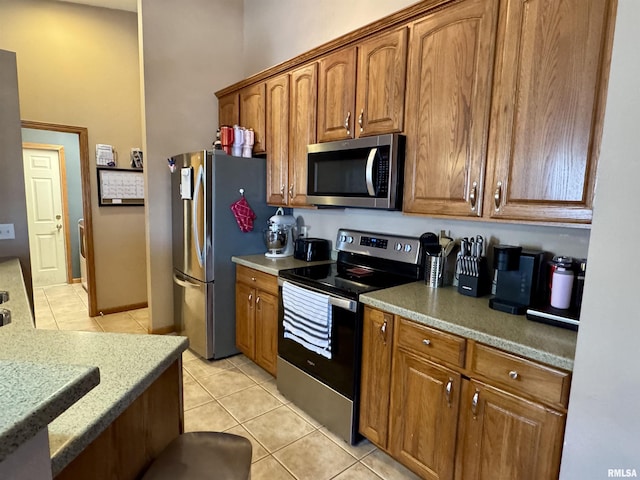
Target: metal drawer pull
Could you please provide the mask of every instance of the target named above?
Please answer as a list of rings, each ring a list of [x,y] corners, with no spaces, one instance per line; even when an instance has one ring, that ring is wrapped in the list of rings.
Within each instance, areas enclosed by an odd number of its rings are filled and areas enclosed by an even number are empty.
[[[511,371],[510,371],[508,375],[513,380],[517,380],[519,377],[519,375],[517,371],[513,370]]]
[[[431,341],[428,339],[423,339],[422,343],[427,346],[431,344]]]
[[[448,406],[451,406],[451,396],[453,385],[453,380],[454,379],[450,378],[446,385],[445,390],[445,394]]]
[[[346,132],[348,136],[351,135],[350,132],[350,120],[351,112],[349,111],[345,119],[345,123],[344,125]]]
[[[363,121],[364,109],[361,109],[361,113],[360,113],[358,121],[360,127],[360,131],[362,134],[363,130]]]
[[[254,283],[256,281],[256,277],[251,277],[251,279]]]
[[[479,392],[480,391],[476,390],[472,398],[471,407],[471,411],[475,419],[477,417],[477,413],[479,398]]]
[[[380,332],[384,343],[386,344],[386,340],[387,324],[387,319],[385,319],[384,322],[380,328]]]

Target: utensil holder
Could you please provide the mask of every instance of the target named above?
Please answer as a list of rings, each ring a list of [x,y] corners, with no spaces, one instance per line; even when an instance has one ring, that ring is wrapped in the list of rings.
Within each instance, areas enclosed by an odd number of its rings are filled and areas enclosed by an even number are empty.
[[[458,286],[457,288],[459,293],[467,296],[478,297],[486,295],[490,293],[490,281],[486,257],[459,256],[457,260],[457,266],[456,270],[458,281]]]

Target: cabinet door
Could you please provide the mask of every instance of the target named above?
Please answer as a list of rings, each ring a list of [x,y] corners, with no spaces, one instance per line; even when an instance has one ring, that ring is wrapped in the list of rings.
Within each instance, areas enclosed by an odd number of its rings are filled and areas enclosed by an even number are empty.
[[[295,206],[306,205],[307,175],[307,145],[316,143],[316,115],[317,93],[317,64],[313,63],[294,70],[290,77],[290,118],[289,141],[289,206]]]
[[[253,154],[265,153],[265,83],[260,83],[253,85],[247,86],[240,91],[240,125],[248,129],[250,128],[254,130],[254,139]]]
[[[391,396],[390,437],[389,450],[396,459],[425,479],[452,479],[454,471],[454,457],[461,382],[460,374],[452,370],[408,353],[400,349],[396,349],[394,359]]]
[[[405,172],[404,211],[414,213],[467,216],[480,216],[485,162],[497,13],[497,0],[465,0],[439,10],[414,24],[409,55],[409,70],[407,84],[407,136],[412,140],[407,142]]]
[[[267,81],[266,86],[266,131],[267,163],[267,203],[274,205],[288,205],[288,169],[289,112],[289,75],[285,74]]]
[[[365,307],[363,326],[361,384],[360,410],[359,417],[359,431],[375,444],[385,449],[387,449],[392,355],[393,323],[393,316],[388,313]]]
[[[236,347],[251,359],[255,359],[255,302],[256,290],[243,283],[237,282],[236,285]]]
[[[404,27],[398,30],[376,36],[362,43],[358,48],[357,80],[356,95],[356,112],[357,118],[356,135],[361,136],[399,132],[403,132],[404,122],[405,84],[406,80],[408,28]]]
[[[495,84],[489,150],[488,190],[485,201],[486,214],[496,218],[587,223],[591,221],[593,196],[610,50],[611,20],[611,3],[603,0],[570,0],[559,2],[539,0],[511,0],[502,2],[498,35]]]
[[[351,47],[323,57],[318,62],[318,103],[317,108],[318,124],[317,141],[322,142],[354,138],[354,122],[356,67],[356,47]]]
[[[228,94],[218,99],[218,122],[219,126],[232,126],[239,123],[239,96],[237,92]]]
[[[458,456],[456,475],[457,480],[473,479],[480,480],[534,480],[558,478],[565,420],[565,415],[536,403],[531,402],[475,381],[465,381],[462,398]]]
[[[256,351],[255,356],[256,363],[273,375],[276,376],[277,352],[278,309],[278,297],[259,290],[255,308],[256,309],[255,324]]]

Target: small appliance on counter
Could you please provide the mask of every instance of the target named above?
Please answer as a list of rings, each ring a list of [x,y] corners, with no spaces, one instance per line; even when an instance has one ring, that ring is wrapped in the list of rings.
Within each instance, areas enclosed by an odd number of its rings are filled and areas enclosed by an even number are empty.
[[[265,244],[268,250],[265,254],[266,257],[273,258],[282,258],[294,255],[294,241],[296,221],[294,215],[285,215],[283,210],[280,206],[277,210],[275,215],[271,216],[267,223],[268,227],[264,231],[264,238]]]
[[[456,271],[456,277],[458,281],[458,292],[464,295],[478,297],[488,294],[491,290],[491,284],[488,271],[487,258],[483,256],[484,248],[484,238],[478,234],[476,237],[465,237],[460,240],[460,251],[457,258]]]
[[[544,272],[544,266],[549,256],[547,252],[532,250],[533,251],[523,250],[521,246],[501,245],[493,246],[494,250],[493,266],[497,271],[496,289],[495,296],[489,300],[489,307],[493,309],[516,315],[524,314],[529,306],[543,303],[547,298],[548,292]]]
[[[455,267],[455,262],[450,258],[455,250],[456,245],[454,240],[444,235],[443,233],[439,236],[431,232],[426,232],[420,236],[420,242],[424,257],[424,270],[425,284],[435,288],[452,285]]]
[[[531,320],[577,331],[578,329],[586,269],[586,259],[575,259],[564,256],[556,256],[549,264],[549,280],[550,294],[544,302],[532,306],[526,310],[526,317]]]
[[[294,257],[296,259],[303,260],[308,262],[317,261],[329,260],[331,255],[330,241],[325,239],[317,238],[308,238],[300,237],[295,240]]]

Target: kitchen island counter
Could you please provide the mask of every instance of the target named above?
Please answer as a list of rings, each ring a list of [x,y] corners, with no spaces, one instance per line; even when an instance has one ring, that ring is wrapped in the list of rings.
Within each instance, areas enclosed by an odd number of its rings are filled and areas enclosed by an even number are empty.
[[[182,352],[188,347],[188,341],[185,337],[88,332],[34,330],[30,308],[24,288],[19,261],[12,259],[0,259],[0,290],[10,290],[10,300],[1,306],[11,309],[12,322],[0,328],[0,362],[15,367],[13,371],[26,374],[21,382],[26,389],[16,389],[15,394],[33,398],[26,387],[29,382],[38,383],[37,376],[46,371],[54,372],[69,389],[57,393],[56,405],[65,405],[66,409],[48,425],[52,473],[56,476],[95,440],[146,391],[180,361]],[[0,437],[0,451],[12,450],[22,439],[7,429]],[[1,412],[1,423],[8,425],[18,421],[19,417],[8,418],[9,412]],[[85,396],[79,394],[78,383],[84,382]],[[32,419],[28,412],[19,412],[20,416],[26,416],[35,421],[35,411]],[[89,385],[99,378],[99,384],[90,390]],[[179,370],[174,376],[177,383],[179,379]],[[37,428],[35,423],[28,428]],[[35,377],[29,377],[30,370]],[[44,402],[53,400],[44,398]]]
[[[455,334],[534,360],[567,370],[572,370],[575,353],[577,332],[528,320],[522,315],[512,315],[491,309],[488,305],[488,297],[476,298],[458,294],[456,287],[430,288],[421,281],[360,295],[360,301],[368,305],[447,332]]]

